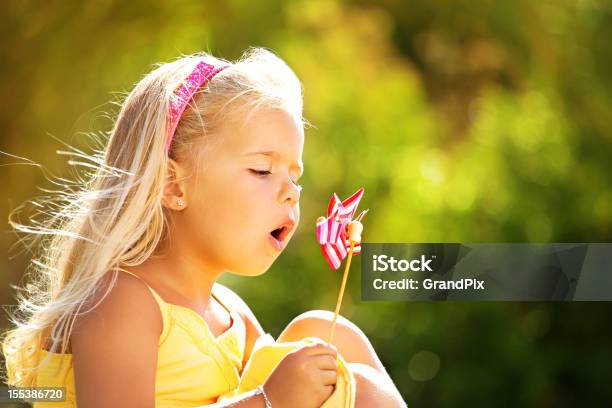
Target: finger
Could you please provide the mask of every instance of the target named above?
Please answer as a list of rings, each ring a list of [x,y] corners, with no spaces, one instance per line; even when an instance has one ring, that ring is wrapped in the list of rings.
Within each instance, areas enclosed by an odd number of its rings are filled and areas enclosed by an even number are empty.
[[[312,358],[316,359],[315,363],[316,365],[319,369],[332,370],[337,370],[338,366],[337,362],[337,358],[331,355],[319,355]]]
[[[336,357],[337,355],[337,351],[335,347],[333,346],[328,346],[324,344],[316,344],[309,346],[306,348],[309,355],[330,355]]]
[[[325,385],[324,387],[325,391],[325,395],[326,395],[328,399],[329,397],[333,392],[335,389],[335,385]]]
[[[337,382],[337,371],[335,370],[321,370],[320,373],[320,377],[324,385],[335,385]]]
[[[307,338],[309,339],[309,340],[312,344],[316,344],[327,345],[325,346],[336,348],[334,344],[329,342],[325,340],[320,337],[315,336],[311,336]]]

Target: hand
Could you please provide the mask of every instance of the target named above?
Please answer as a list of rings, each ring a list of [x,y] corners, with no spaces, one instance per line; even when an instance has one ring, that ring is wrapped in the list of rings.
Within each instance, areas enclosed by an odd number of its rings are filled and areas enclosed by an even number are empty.
[[[337,351],[335,347],[321,342],[307,345],[286,355],[277,366],[264,384],[264,388],[273,408],[319,408],[327,400],[334,390],[337,379]]]

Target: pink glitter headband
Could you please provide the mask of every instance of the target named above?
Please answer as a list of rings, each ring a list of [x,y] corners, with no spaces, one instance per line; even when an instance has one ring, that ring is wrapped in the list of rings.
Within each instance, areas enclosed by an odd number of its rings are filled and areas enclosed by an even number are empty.
[[[168,154],[175,132],[181,117],[189,102],[197,91],[203,86],[216,74],[230,65],[215,66],[200,60],[192,72],[181,86],[175,93],[170,105],[168,129],[165,148],[166,155]]]

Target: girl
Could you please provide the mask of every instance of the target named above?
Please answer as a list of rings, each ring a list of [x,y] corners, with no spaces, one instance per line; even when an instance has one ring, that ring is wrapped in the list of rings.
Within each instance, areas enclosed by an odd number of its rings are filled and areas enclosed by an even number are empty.
[[[265,333],[250,309],[235,292],[215,282],[224,271],[245,276],[260,276],[272,265],[293,235],[299,222],[300,177],[302,173],[303,126],[301,85],[290,67],[268,50],[252,48],[237,62],[231,63],[200,53],[161,65],[144,77],[126,98],[104,150],[89,159],[97,166],[80,190],[63,194],[64,203],[43,228],[34,229],[13,223],[18,229],[42,234],[43,258],[34,262],[36,279],[20,299],[20,313],[13,317],[16,327],[7,333],[3,346],[7,367],[7,382],[13,386],[66,387],[67,401],[47,406],[112,407],[193,407],[206,405],[239,407],[318,408],[334,391],[337,352],[345,359],[356,380],[356,406],[406,406],[363,332],[349,321],[340,317],[334,344],[311,343],[284,357],[261,387],[230,399],[219,398],[235,389],[257,339]],[[276,341],[295,341],[310,336],[324,338],[329,331],[331,312],[312,311],[294,318]]]

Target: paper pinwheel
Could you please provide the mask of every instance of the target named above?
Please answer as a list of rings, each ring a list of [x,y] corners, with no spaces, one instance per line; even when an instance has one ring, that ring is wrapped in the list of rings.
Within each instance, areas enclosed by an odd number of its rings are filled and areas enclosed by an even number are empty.
[[[332,269],[337,270],[340,266],[343,259],[348,256],[344,271],[340,290],[331,327],[328,343],[332,342],[336,323],[340,308],[348,276],[351,261],[353,253],[359,253],[361,249],[361,234],[363,227],[360,221],[364,217],[368,210],[362,211],[357,218],[352,220],[364,191],[362,187],[358,191],[342,202],[334,192],[329,204],[326,217],[319,217],[316,224],[317,238],[325,258]]]
[[[317,221],[317,238],[325,258],[332,269],[337,270],[340,266],[342,261],[348,254],[350,247],[350,242],[348,232],[348,227],[351,222],[359,203],[364,193],[364,187],[360,189],[344,201],[341,201],[335,193],[333,195],[329,203],[327,213],[327,217],[320,217]],[[353,249],[354,254],[360,253],[361,247],[360,242],[356,242]],[[360,221],[369,210],[363,210],[355,220]]]

